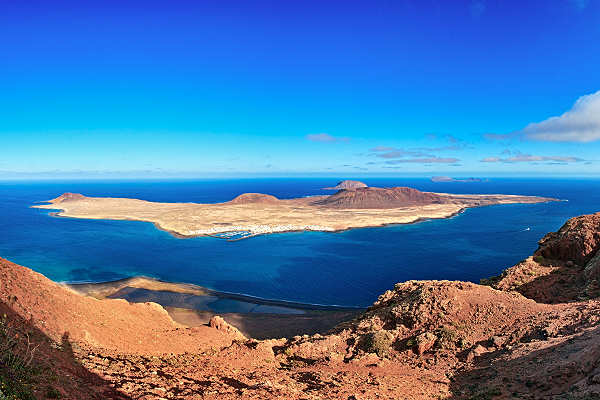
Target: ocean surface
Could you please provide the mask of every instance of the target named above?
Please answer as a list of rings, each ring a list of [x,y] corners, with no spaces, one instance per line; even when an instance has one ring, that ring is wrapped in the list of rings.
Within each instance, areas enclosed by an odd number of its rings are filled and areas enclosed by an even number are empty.
[[[337,233],[301,232],[266,235],[232,242],[210,237],[178,239],[148,223],[131,221],[88,220],[51,217],[48,211],[30,208],[34,203],[56,197],[64,192],[77,192],[90,196],[131,197],[160,202],[224,202],[243,192],[261,192],[285,198],[324,194],[323,187],[332,186],[340,179],[321,178],[317,179],[265,179],[174,181],[0,182],[0,256],[29,267],[56,281],[83,282],[99,282],[140,275],[176,282],[187,282],[226,292],[245,294],[262,298],[326,305],[367,306],[397,282],[414,279],[438,279],[478,281],[482,278],[493,276],[531,254],[536,249],[538,240],[547,232],[557,230],[569,217],[600,211],[600,179],[492,179],[488,182],[459,182],[435,183],[426,178],[363,179],[370,186],[410,186],[421,190],[454,193],[494,193],[549,196],[567,201],[528,205],[501,205],[471,209],[450,219],[425,221],[416,224],[356,229]]]

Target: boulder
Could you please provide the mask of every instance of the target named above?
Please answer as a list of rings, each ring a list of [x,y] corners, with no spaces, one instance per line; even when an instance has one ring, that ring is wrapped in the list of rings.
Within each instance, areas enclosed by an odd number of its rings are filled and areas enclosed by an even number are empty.
[[[209,326],[225,333],[234,337],[234,340],[247,340],[247,338],[235,327],[226,322],[222,317],[216,315],[211,318],[209,322]]]

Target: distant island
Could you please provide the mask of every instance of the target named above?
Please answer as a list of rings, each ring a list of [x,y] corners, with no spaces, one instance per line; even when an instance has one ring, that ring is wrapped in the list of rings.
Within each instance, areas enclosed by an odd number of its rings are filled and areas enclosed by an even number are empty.
[[[375,187],[357,187],[353,189],[342,189],[331,195],[289,199],[279,199],[274,196],[258,193],[244,193],[227,202],[211,204],[181,203],[162,203],[126,198],[87,197],[81,194],[67,193],[34,208],[61,210],[53,215],[76,218],[144,221],[154,223],[157,228],[167,231],[179,237],[213,236],[230,240],[237,240],[257,235],[293,231],[316,231],[335,232],[354,228],[384,226],[390,224],[406,224],[425,219],[449,218],[468,208],[498,204],[550,202],[557,199],[531,196],[505,195],[465,195],[425,192],[407,187],[379,188]]]
[[[323,188],[323,190],[341,190],[343,189],[348,190],[352,190],[360,188],[364,188],[368,186],[364,183],[359,181],[351,180],[345,180],[338,182],[337,186]]]
[[[432,183],[433,182],[487,182],[488,180],[489,179],[476,178],[472,177],[466,178],[455,178],[447,176],[435,176],[431,178]]]

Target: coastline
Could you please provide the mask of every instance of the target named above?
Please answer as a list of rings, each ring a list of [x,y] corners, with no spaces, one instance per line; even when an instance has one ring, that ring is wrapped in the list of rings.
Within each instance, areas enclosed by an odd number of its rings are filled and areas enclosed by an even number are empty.
[[[168,282],[141,276],[112,281],[88,283],[60,283],[60,285],[82,295],[99,299],[124,299],[131,303],[156,303],[163,307],[174,321],[182,325],[190,327],[206,325],[214,315],[218,315],[249,337],[260,339],[272,337],[290,337],[307,334],[325,333],[340,323],[352,319],[357,315],[365,311],[367,307],[356,307],[314,304],[262,298],[242,294],[217,291],[193,284]]]
[[[61,285],[65,286],[79,293],[87,295],[98,299],[111,298],[118,292],[126,287],[154,291],[166,291],[180,294],[184,294],[198,296],[209,296],[221,299],[226,299],[239,301],[253,304],[273,306],[300,310],[319,311],[344,311],[363,310],[367,307],[354,306],[332,305],[297,302],[285,300],[270,299],[239,293],[220,291],[189,283],[165,281],[145,276],[135,276],[111,281],[95,282],[56,282]]]
[[[31,206],[34,208],[56,210],[48,213],[49,216],[64,218],[112,220],[149,222],[157,229],[165,232],[178,239],[186,239],[202,237],[211,237],[233,242],[259,236],[280,233],[305,232],[321,232],[338,233],[354,229],[371,228],[380,228],[388,226],[401,225],[409,225],[431,220],[448,219],[452,218],[463,213],[469,209],[478,207],[499,206],[513,204],[534,204],[564,201],[559,199],[539,197],[537,202],[516,202],[494,203],[479,205],[468,205],[454,210],[450,210],[445,214],[424,216],[414,215],[412,219],[401,221],[384,222],[339,228],[324,226],[310,225],[302,227],[298,226],[280,225],[260,225],[257,230],[257,225],[241,225],[233,227],[223,226],[221,229],[214,227],[201,233],[182,233],[175,230],[164,227],[158,222],[127,217],[112,218],[104,217],[95,217],[72,215],[65,215],[66,209],[59,206],[48,208],[49,205],[39,206]],[[241,233],[245,234],[232,238],[225,235],[231,233]],[[522,196],[512,195],[493,195],[519,198]]]
[[[86,219],[133,220],[153,223],[156,228],[167,232],[178,238],[188,238],[206,236],[234,241],[266,234],[309,231],[336,232],[365,227],[380,227],[395,224],[412,224],[423,220],[451,218],[469,208],[500,204],[530,204],[557,201],[557,199],[532,196],[506,195],[465,195],[422,192],[409,188],[371,188],[362,192],[341,191],[331,196],[324,196],[317,202],[301,198],[280,200],[273,196],[256,193],[245,193],[226,203],[161,203],[129,198],[89,197],[74,193],[67,193],[47,202],[50,204],[30,206],[36,208],[53,210],[55,216]]]
[[[393,222],[370,225],[343,228],[339,229],[329,228],[321,230],[313,229],[300,229],[278,230],[249,234],[241,237],[230,239],[230,238],[218,236],[220,234],[243,231],[249,231],[249,229],[223,230],[210,234],[184,234],[163,227],[157,222],[146,221],[129,218],[117,219],[120,221],[133,221],[150,223],[158,230],[165,232],[178,239],[188,239],[206,237],[221,239],[231,242],[238,241],[264,235],[282,233],[307,232],[319,232],[338,233],[356,229],[371,228],[383,228],[388,226],[403,225],[409,225],[432,220],[450,219],[463,213],[467,210],[475,207],[464,207],[447,215],[438,217],[418,217],[411,221],[405,222]],[[49,216],[61,218],[90,219],[76,216],[60,215],[65,209],[55,208],[60,211],[48,212]],[[110,221],[116,220],[109,218],[92,218],[94,219]],[[498,206],[507,204],[491,204],[485,206]],[[549,200],[546,202],[555,201],[559,200]]]

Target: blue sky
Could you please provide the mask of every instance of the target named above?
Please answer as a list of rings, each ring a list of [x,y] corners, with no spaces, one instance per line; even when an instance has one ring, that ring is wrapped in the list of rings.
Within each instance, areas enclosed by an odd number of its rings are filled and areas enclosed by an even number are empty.
[[[393,174],[475,176],[514,175],[592,175],[600,173],[600,0],[510,1],[278,1],[109,1],[97,2],[37,1],[25,2],[7,0],[0,5],[0,178],[27,177],[131,177],[326,174],[350,176]]]

